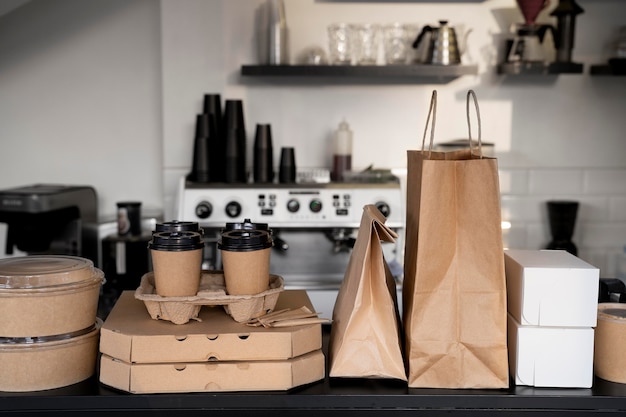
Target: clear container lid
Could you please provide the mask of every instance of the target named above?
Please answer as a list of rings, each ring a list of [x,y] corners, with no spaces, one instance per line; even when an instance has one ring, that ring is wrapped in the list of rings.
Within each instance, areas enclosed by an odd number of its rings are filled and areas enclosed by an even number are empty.
[[[91,260],[79,257],[59,255],[33,255],[29,256],[0,259],[0,289],[41,289],[66,285],[73,285],[92,280],[99,275]]]

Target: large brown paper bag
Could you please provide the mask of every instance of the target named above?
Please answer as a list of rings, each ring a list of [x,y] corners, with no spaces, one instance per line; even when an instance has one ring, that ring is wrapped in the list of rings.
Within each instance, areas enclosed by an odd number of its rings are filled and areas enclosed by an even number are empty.
[[[425,140],[429,120],[433,114],[429,149],[425,151],[423,142],[421,151],[408,151],[405,264],[403,287],[403,312],[408,368],[408,382],[410,387],[455,388],[508,388],[506,292],[497,159],[482,156],[480,136],[480,115],[475,94],[471,90],[467,96],[467,111],[470,149],[447,152],[432,152],[436,106],[436,90],[432,98],[424,135]],[[469,115],[470,97],[473,97],[478,119],[478,149],[472,149],[471,130]]]
[[[330,377],[340,377],[395,378],[407,381],[400,338],[400,319],[397,306],[396,285],[384,258],[381,242],[394,242],[398,235],[384,224],[386,219],[374,205],[365,205],[356,240],[334,308],[329,351],[330,355]]]

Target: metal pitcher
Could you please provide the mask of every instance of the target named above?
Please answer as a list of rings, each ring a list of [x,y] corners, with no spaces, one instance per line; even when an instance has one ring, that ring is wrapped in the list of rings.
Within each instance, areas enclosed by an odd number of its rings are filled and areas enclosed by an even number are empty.
[[[460,44],[458,40],[455,29],[448,25],[448,21],[440,21],[440,27],[425,26],[416,39],[413,44],[413,48],[418,49],[422,42],[425,35],[430,34],[430,38],[423,62],[428,64],[441,65],[453,65],[461,63],[461,56],[464,52],[467,37],[472,30],[468,30],[465,34]]]

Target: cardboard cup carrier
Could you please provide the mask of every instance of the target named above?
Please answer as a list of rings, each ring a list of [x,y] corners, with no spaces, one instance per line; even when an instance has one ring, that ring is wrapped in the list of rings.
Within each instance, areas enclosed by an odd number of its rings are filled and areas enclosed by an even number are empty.
[[[99,294],[104,280],[104,272],[94,267],[93,262],[85,258],[57,255],[43,255],[0,259],[0,361],[2,368],[0,375],[0,390],[18,392],[51,389],[73,384],[88,378],[95,372],[95,368],[101,322],[96,317]]]
[[[267,290],[269,286],[270,274],[269,275],[270,254],[273,243],[271,232],[265,224],[253,224],[247,219],[242,223],[229,223],[221,235],[218,247],[221,252],[226,290],[229,295],[244,295],[257,294]]]
[[[192,296],[196,294],[200,285],[202,256],[204,245],[202,235],[198,232],[182,230],[155,232],[148,246],[150,250],[152,259],[156,293],[161,296],[170,297]]]

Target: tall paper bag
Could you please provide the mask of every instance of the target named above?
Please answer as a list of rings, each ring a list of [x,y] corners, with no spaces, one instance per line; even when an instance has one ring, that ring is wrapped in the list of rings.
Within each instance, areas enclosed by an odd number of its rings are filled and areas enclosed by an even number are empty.
[[[506,285],[505,281],[497,159],[484,157],[480,151],[480,124],[478,138],[479,148],[477,152],[471,148],[471,127],[469,121],[469,100],[472,95],[478,113],[478,105],[474,94],[471,90],[467,95],[468,123],[470,130],[470,149],[448,152],[431,151],[434,134],[436,92],[433,93],[428,119],[433,115],[430,148],[408,152],[405,265],[403,288],[404,323],[409,386],[441,388],[507,388],[509,383],[507,347]]]
[[[330,355],[330,377],[394,378],[406,381],[406,375],[402,353],[402,344],[400,340],[400,323],[397,302],[395,281],[384,258],[381,242],[394,242],[398,235],[384,224],[386,219],[374,205],[365,205],[356,240],[334,308],[329,351]]]

